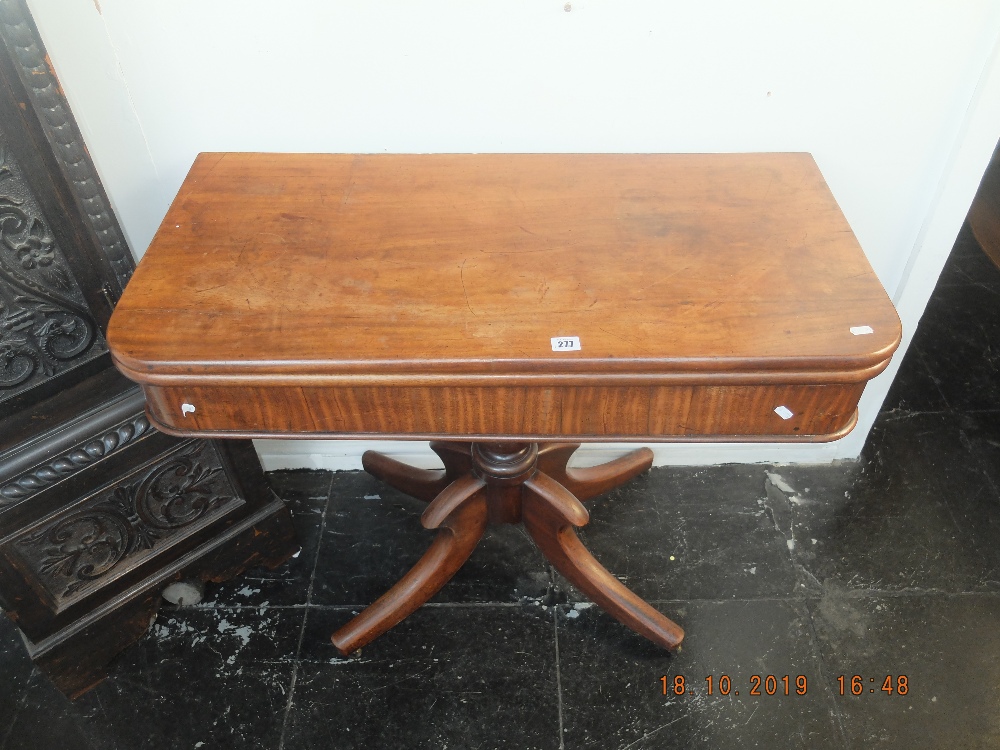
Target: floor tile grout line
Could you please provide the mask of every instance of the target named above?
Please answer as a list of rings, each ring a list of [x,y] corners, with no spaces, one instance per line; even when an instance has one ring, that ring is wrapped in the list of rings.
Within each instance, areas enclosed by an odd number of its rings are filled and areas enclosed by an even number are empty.
[[[860,587],[848,589],[852,595],[859,598],[954,597],[1000,597],[1000,590],[950,591],[930,589],[881,589]],[[650,597],[645,599],[649,604],[673,605],[693,603],[764,602],[798,602],[823,598],[821,593],[793,593],[785,596],[692,597],[663,599]],[[340,611],[354,611],[369,605],[363,603],[352,604],[270,605],[265,606],[248,604],[184,607],[186,613],[215,611],[236,612],[244,610],[291,610],[308,609],[333,612]],[[526,606],[526,602],[427,602],[421,608],[434,609],[519,609]],[[578,603],[593,603],[588,598],[578,598],[547,606],[563,606]]]
[[[16,724],[22,713],[26,705],[31,686],[35,680],[36,676],[40,674],[39,669],[33,665],[32,669],[25,683],[20,702],[4,734],[0,739],[0,750],[6,750]]]
[[[894,420],[913,418],[928,415],[942,415],[955,414],[956,412],[949,407],[938,409],[914,409],[902,407],[896,407],[892,409],[887,409],[880,412],[879,416]]]
[[[321,552],[323,547],[323,536],[325,532],[330,505],[332,501],[332,495],[333,485],[337,474],[331,474],[330,482],[328,488],[326,501],[321,515],[317,546],[314,558],[306,593],[306,601],[305,606],[307,610],[312,604],[312,599],[317,571]]]
[[[832,692],[824,673],[826,665],[823,656],[822,650],[819,646],[819,639],[812,611],[807,608],[806,613],[809,625],[810,643],[818,662],[818,667],[823,688],[832,705],[832,714],[841,737],[842,744],[845,750],[850,750],[851,744],[843,718],[840,706]]]
[[[948,411],[955,411],[952,405],[940,387],[938,380],[935,376],[933,371],[927,362],[920,345],[915,346],[915,352],[925,373],[930,377],[935,389],[940,396]]]
[[[1000,590],[964,591],[948,591],[929,589],[895,590],[889,589],[851,588],[847,589],[852,597],[861,599],[866,598],[883,598],[932,597],[950,598],[967,597],[1000,597]],[[823,599],[824,593],[806,593],[787,596],[741,597],[718,597],[706,598],[662,599],[649,598],[645,600],[651,604],[719,603],[740,602],[787,602],[791,603]]]
[[[332,473],[327,491],[326,501],[321,515],[318,541],[306,594],[306,602],[300,627],[300,631],[292,666],[288,697],[286,703],[278,746],[278,750],[283,750],[297,682],[301,654],[308,622],[309,612],[320,555],[323,545],[323,540],[329,508],[331,503],[333,486],[336,475]]]
[[[558,746],[559,750],[565,750],[564,737],[563,694],[562,687],[559,645],[558,624],[558,610],[556,606],[552,607],[553,624],[556,684],[559,742]],[[550,565],[549,573],[550,575],[550,581],[554,583],[555,577]]]
[[[303,641],[305,629],[308,618],[308,608],[303,612],[303,621],[300,629],[300,633],[294,661],[293,659],[288,695],[286,702],[279,741],[278,750],[284,750],[286,735],[291,711],[293,706],[293,702],[300,664],[299,655]]]

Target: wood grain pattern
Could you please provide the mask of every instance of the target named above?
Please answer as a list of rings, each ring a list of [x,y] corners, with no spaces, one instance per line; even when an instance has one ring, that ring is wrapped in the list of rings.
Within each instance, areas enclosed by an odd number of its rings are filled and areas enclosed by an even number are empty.
[[[845,385],[741,386],[490,388],[443,387],[427,388],[346,388],[334,389],[205,387],[165,388],[146,386],[147,404],[151,417],[169,432],[223,433],[259,437],[372,436],[465,437],[487,435],[533,438],[560,436],[576,439],[627,437],[677,437],[769,435],[775,439],[804,440],[836,434],[852,422],[863,383]],[[795,415],[784,421],[773,409],[784,404]],[[195,405],[195,412],[181,415],[181,405]]]
[[[374,155],[201,154],[196,161],[115,313],[108,333],[113,356],[125,374],[144,385],[157,424],[177,434],[466,436],[651,437],[766,435],[787,439],[839,435],[851,421],[864,383],[885,367],[901,336],[898,318],[809,154],[642,155]],[[552,352],[551,336],[580,336],[581,351]],[[796,416],[783,422],[772,411],[787,405]],[[866,325],[874,333],[854,336],[850,327]],[[179,413],[181,403],[195,404],[194,414]]]
[[[568,579],[623,624],[669,650],[679,647],[685,634],[681,628],[636,595],[597,562],[578,539],[572,527],[587,525],[590,514],[579,500],[606,492],[651,467],[653,452],[645,447],[604,465],[582,469],[568,469],[567,462],[578,445],[561,443],[538,444],[456,443],[432,443],[447,469],[439,474],[452,478],[423,511],[421,522],[426,529],[441,529],[435,541],[410,571],[377,600],[335,632],[330,640],[346,656],[388,631],[440,590],[470,555],[486,529],[487,519],[492,523],[524,523],[525,529],[545,556]],[[365,466],[390,485],[426,501],[430,489],[446,477],[427,473],[370,451],[365,454]]]
[[[525,483],[525,494],[522,516],[525,529],[545,556],[561,574],[607,612],[631,629],[667,649],[672,650],[681,645],[684,637],[683,629],[651,606],[623,584],[598,562],[577,537],[573,527],[585,525],[589,519],[587,512],[578,499],[557,482],[542,472]]]
[[[584,501],[602,494],[651,468],[654,457],[653,451],[644,447],[597,466],[570,468],[568,462],[573,453],[580,447],[580,443],[549,443],[540,447],[538,453],[538,470],[546,475],[563,487],[578,500]]]
[[[423,472],[368,453],[366,467],[426,501],[423,525],[442,528],[428,552],[391,590],[333,635],[333,643],[346,655],[389,629],[433,595],[467,559],[488,522],[523,523],[541,550],[567,578],[623,623],[668,649],[679,646],[684,631],[621,584],[588,553],[572,530],[590,518],[580,499],[537,466],[543,465],[586,498],[609,489],[650,465],[649,449],[597,469],[568,470],[569,449],[553,440],[832,439],[851,429],[864,383],[885,367],[901,336],[898,318],[811,157],[806,154],[696,155],[319,155],[205,154],[199,156],[113,316],[108,338],[115,361],[146,390],[151,421],[174,433],[240,436],[425,437],[476,442],[431,444],[445,459],[445,472]],[[553,351],[551,338],[579,336],[580,351]]]
[[[406,618],[433,596],[449,581],[468,559],[486,530],[488,520],[486,495],[482,490],[484,483],[470,474],[451,483],[428,507],[423,518],[425,527],[439,529],[437,537],[425,554],[396,584],[333,635],[331,640],[342,655],[348,655],[361,648]],[[427,513],[435,511],[435,504],[446,505],[451,509],[432,525],[427,523]]]

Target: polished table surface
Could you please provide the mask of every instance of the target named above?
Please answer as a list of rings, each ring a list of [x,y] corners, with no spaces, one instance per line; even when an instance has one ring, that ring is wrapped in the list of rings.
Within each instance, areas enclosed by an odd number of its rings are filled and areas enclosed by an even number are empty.
[[[653,439],[824,440],[847,433],[865,382],[885,367],[900,338],[900,321],[810,154],[552,155],[323,155],[207,153],[198,157],[116,310],[108,333],[113,355],[122,372],[145,386],[151,417],[165,431],[222,436],[561,437],[578,440]],[[580,350],[553,350],[553,337],[578,337]]]
[[[602,466],[574,470],[567,462],[583,440],[829,440],[850,431],[865,382],[885,368],[901,337],[899,320],[813,160],[808,154],[690,155],[362,155],[202,154],[197,159],[111,319],[108,340],[117,365],[144,388],[150,417],[160,429],[182,435],[429,438],[445,469],[422,471],[369,451],[362,463],[375,476],[428,504],[421,523],[439,533],[428,551],[398,583],[331,637],[340,652],[350,654],[394,626],[439,590],[468,558],[489,523],[521,523],[556,569],[621,622],[668,649],[679,646],[685,633],[599,565],[574,534],[590,517],[583,503],[650,467],[653,453],[646,447]]]

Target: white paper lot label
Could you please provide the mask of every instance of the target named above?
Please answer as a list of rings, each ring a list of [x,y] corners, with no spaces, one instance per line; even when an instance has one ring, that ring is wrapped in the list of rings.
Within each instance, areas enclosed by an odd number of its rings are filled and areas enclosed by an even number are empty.
[[[581,351],[581,345],[580,338],[575,335],[570,337],[554,337],[550,338],[552,350],[557,352],[576,351]]]

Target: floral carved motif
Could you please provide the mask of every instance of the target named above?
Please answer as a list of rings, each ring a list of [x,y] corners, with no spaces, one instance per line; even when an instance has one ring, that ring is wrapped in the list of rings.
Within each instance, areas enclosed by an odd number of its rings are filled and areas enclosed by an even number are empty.
[[[233,507],[244,504],[232,487],[210,442],[197,441],[180,452],[160,461],[141,476],[102,492],[77,507],[25,532],[15,542],[13,551],[33,568],[44,587],[61,603],[86,594],[128,560],[130,569],[143,558],[154,554]]]
[[[82,296],[66,265],[65,260],[26,186],[5,144],[0,141],[0,402],[107,349],[91,316],[82,302]]]

